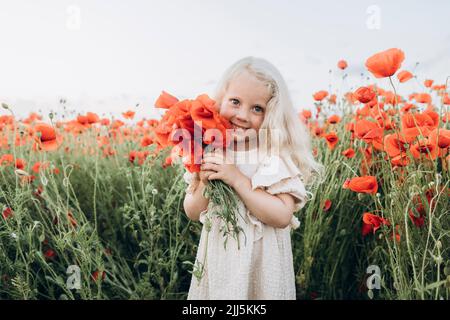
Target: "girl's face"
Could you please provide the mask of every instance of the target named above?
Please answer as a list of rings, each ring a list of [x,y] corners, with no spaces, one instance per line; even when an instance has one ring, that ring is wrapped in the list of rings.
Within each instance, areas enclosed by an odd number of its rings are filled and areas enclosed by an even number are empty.
[[[230,82],[222,100],[220,107],[220,114],[231,122],[234,129],[232,136],[235,142],[249,141],[251,139],[256,138],[264,119],[268,103],[271,97],[267,86],[261,81],[257,79],[252,75],[247,72],[242,72]]]

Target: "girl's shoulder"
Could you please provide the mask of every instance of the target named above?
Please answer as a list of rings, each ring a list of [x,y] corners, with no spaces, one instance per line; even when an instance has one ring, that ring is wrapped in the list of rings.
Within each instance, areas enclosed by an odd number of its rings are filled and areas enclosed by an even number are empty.
[[[298,178],[302,181],[302,176],[301,171],[297,167],[290,157],[285,155],[279,154],[266,154],[261,156],[258,166],[254,175],[252,179],[252,184],[255,186],[269,186],[285,179],[292,178]]]
[[[281,155],[265,155],[251,180],[252,188],[254,190],[260,188],[274,195],[282,193],[288,193],[294,196],[295,204],[294,210],[296,211],[300,209],[312,198],[312,193],[307,190],[304,184],[302,174],[300,170],[289,156]]]

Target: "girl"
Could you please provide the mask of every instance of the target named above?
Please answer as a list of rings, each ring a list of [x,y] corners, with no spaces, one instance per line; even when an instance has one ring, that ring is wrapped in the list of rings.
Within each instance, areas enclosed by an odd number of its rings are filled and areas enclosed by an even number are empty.
[[[193,275],[187,299],[296,299],[295,280],[290,235],[291,228],[296,228],[300,224],[292,214],[302,208],[309,199],[305,186],[311,183],[315,174],[321,174],[322,166],[314,160],[307,130],[296,115],[284,80],[278,70],[264,59],[248,57],[236,62],[226,71],[218,85],[214,99],[218,103],[219,113],[230,121],[234,128],[232,147],[224,153],[218,152],[210,153],[204,156],[199,174],[185,173],[184,178],[188,185],[184,205],[185,212],[190,219],[202,222],[203,226],[195,264],[197,270],[202,270],[201,277]],[[218,216],[210,214],[209,201],[202,194],[207,183],[214,179],[219,179],[231,186],[239,197],[238,222],[243,231],[239,233],[240,247],[234,238],[229,239],[225,248],[221,226],[223,222]]]

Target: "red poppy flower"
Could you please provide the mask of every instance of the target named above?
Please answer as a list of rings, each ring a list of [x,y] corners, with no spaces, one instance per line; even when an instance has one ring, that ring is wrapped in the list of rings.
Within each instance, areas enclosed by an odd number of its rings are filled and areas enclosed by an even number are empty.
[[[390,239],[392,240],[394,239],[394,235],[395,233],[395,239],[397,243],[400,243],[401,237],[400,233],[398,232],[400,227],[401,226],[397,225],[395,227],[394,233],[393,235],[392,233]]]
[[[345,98],[348,103],[352,105],[356,104],[358,103],[358,99],[357,101],[356,97],[353,92],[348,92],[345,94]]]
[[[172,162],[174,157],[183,156],[183,162],[188,171],[193,172],[199,172],[201,160],[203,153],[203,148],[210,143],[214,148],[225,147],[228,142],[226,138],[226,129],[231,129],[231,126],[227,119],[220,116],[218,106],[214,100],[210,99],[208,95],[204,94],[191,101],[187,99],[180,101],[173,97],[162,96],[158,104],[168,110],[163,116],[157,127],[153,130],[159,147],[163,147],[172,146],[171,156],[167,158],[163,166],[166,167]],[[194,133],[198,130],[201,135],[198,140],[193,140],[197,137]],[[165,101],[170,98],[169,102]]]
[[[389,77],[395,74],[396,71],[400,68],[403,61],[405,57],[403,51],[396,48],[392,48],[385,51],[377,53],[367,59],[365,65],[368,69],[376,78],[380,78]]]
[[[349,148],[345,150],[342,152],[342,156],[343,155],[348,158],[353,158],[355,156],[355,152],[353,148]]]
[[[164,120],[164,116],[163,118],[158,125],[154,130],[155,135],[156,137],[156,141],[161,148],[165,148],[170,145],[169,136],[172,131],[172,127],[170,127]]]
[[[43,170],[49,167],[50,163],[48,162],[42,162],[38,161],[33,165],[32,170],[33,172],[38,173],[42,170]]]
[[[344,60],[339,60],[337,65],[339,69],[343,70],[347,68],[348,65],[346,61]]]
[[[77,122],[82,125],[88,125],[89,123],[88,117],[84,115],[78,115],[77,118]]]
[[[424,81],[424,86],[428,88],[431,87],[434,81],[435,80],[433,80],[428,79]]]
[[[88,123],[91,124],[99,122],[100,120],[97,114],[91,112],[87,112],[86,116],[87,120]]]
[[[419,207],[412,209],[414,210],[409,210],[409,215],[410,219],[415,226],[419,228],[423,227],[425,222],[426,213],[424,207],[421,205],[417,206]],[[416,214],[417,212],[417,216]]]
[[[427,93],[419,93],[421,94],[416,94],[414,97],[417,103],[424,103],[428,104],[431,103],[432,100],[430,95]]]
[[[42,116],[34,112],[31,112],[28,117],[29,118],[24,119],[23,122],[24,123],[31,124],[37,120],[42,120]]]
[[[355,137],[364,141],[367,143],[371,143],[376,145],[377,149],[382,144],[382,140],[384,129],[374,122],[367,120],[363,119],[356,122],[354,130],[355,130]]]
[[[332,132],[324,135],[323,136],[325,139],[329,149],[332,150],[334,149],[339,140],[339,138],[335,132]]]
[[[363,222],[362,235],[365,236],[370,233],[372,232],[373,234],[383,225],[389,226],[391,224],[388,220],[373,214],[367,212],[363,214],[363,219],[362,217]]]
[[[318,137],[322,136],[323,132],[324,134],[324,129],[321,127],[315,126],[313,130],[313,133],[316,134],[314,135]]]
[[[321,101],[328,96],[328,92],[324,90],[320,91],[319,91],[314,94],[313,97],[315,101]]]
[[[403,83],[413,78],[413,74],[411,72],[404,70],[397,74],[397,78],[399,79],[400,83]]]
[[[443,104],[448,105],[450,105],[450,96],[447,94],[446,93],[443,97]]]
[[[149,136],[144,136],[141,140],[140,146],[141,145],[142,147],[146,147],[152,144],[153,144],[153,139]]]
[[[24,170],[26,165],[26,161],[24,159],[18,158],[17,158],[15,162],[15,166],[17,169]]]
[[[93,272],[91,276],[92,280],[95,282],[97,282],[99,278],[100,274],[100,271],[98,270],[94,272]],[[101,280],[105,280],[106,275],[105,271],[102,271],[101,274]]]
[[[409,103],[405,103],[401,109],[401,112],[404,113],[409,113],[407,112],[411,111],[417,107],[413,104]]]
[[[327,119],[327,122],[330,124],[336,124],[340,122],[341,118],[337,115],[333,115],[331,116]]]
[[[172,158],[173,157],[170,156],[166,157],[166,158],[163,164],[163,168],[165,168],[172,165]]]
[[[116,120],[112,122],[111,127],[113,129],[118,129],[125,125],[126,124],[122,121],[120,120]]]
[[[216,120],[218,111],[215,106],[215,102],[207,97],[201,97],[203,98],[198,98],[192,102],[191,113],[190,113],[193,120],[197,125],[204,129],[212,129],[217,128],[217,124]]]
[[[183,156],[183,163],[187,170],[192,173],[201,171],[200,170],[201,162],[203,154],[203,150],[201,144],[197,142],[193,139],[190,144],[190,150],[188,154],[184,155]]]
[[[151,119],[147,120],[147,122],[148,126],[152,127],[156,127],[158,125],[159,121],[155,119]]]
[[[302,110],[299,115],[299,116],[301,120],[306,119],[310,119],[312,116],[312,114],[310,110]]]
[[[179,100],[175,97],[164,91],[162,91],[161,95],[160,95],[155,103],[155,107],[160,108],[168,109],[178,102]]]
[[[426,205],[432,210],[434,210],[436,203],[431,201],[434,196],[434,189],[428,189],[423,196],[426,199],[426,204],[422,200],[422,195],[417,195],[413,198],[413,202],[414,208],[409,210],[409,216],[412,222],[415,226],[420,228],[424,226],[426,215],[427,208]]]
[[[390,91],[385,91],[382,95],[384,98],[384,103],[388,104],[395,105],[399,103],[403,102],[403,98],[399,95],[395,95],[394,92]]]
[[[402,124],[402,133],[411,141],[415,139],[419,134],[424,136],[428,136],[430,131],[438,127],[439,123],[439,115],[432,111],[426,111],[422,113],[413,113],[415,114],[408,113],[402,116],[401,122]]]
[[[428,159],[434,160],[438,156],[439,150],[438,145],[437,147],[436,141],[432,141],[431,139],[425,138],[421,139],[410,147],[410,150],[415,159],[419,159],[423,156]]]
[[[409,149],[409,145],[407,140],[406,140],[402,134],[396,133],[392,133],[394,134],[389,134],[384,137],[384,143],[385,151],[387,152],[390,157],[395,157],[401,154],[405,154],[405,156],[408,149]]]
[[[331,207],[332,203],[330,199],[326,199],[324,203],[323,208],[324,211],[328,211]]]
[[[172,106],[167,113],[167,117],[165,121],[166,121],[168,125],[174,128],[179,128],[187,130],[192,134],[194,134],[194,121],[191,114],[192,110],[192,101],[186,99],[179,102]]]
[[[8,165],[14,162],[14,156],[11,154],[4,154],[0,159],[0,165]]]
[[[347,179],[344,183],[343,188],[345,189],[349,189],[355,192],[361,193],[376,194],[378,190],[378,185],[376,179],[376,177],[372,176],[365,176],[361,177],[356,177],[351,179]]]
[[[142,166],[145,161],[145,160],[149,154],[149,152],[147,151],[137,151],[133,150],[129,152],[128,158],[130,163],[134,164],[136,159],[138,160],[138,164]]]
[[[72,212],[69,211],[67,214],[67,217],[70,223],[73,227],[76,227],[78,223],[77,222],[72,213]]]
[[[333,94],[329,97],[328,102],[331,104],[336,104],[336,100],[337,98],[336,94]]]
[[[128,111],[127,111],[123,113],[122,114],[125,119],[130,119],[132,120],[134,118],[135,112],[134,112],[130,110]]]
[[[442,128],[436,128],[429,133],[429,140],[437,144],[439,148],[446,148],[450,147],[450,130]]]
[[[371,88],[367,87],[361,87],[359,88],[358,88],[354,94],[354,95],[358,101],[359,101],[362,103],[367,103],[375,99],[376,95],[374,91]]]
[[[5,220],[13,216],[13,212],[14,213],[10,207],[6,207],[8,208],[4,209],[2,215]]]
[[[63,140],[62,136],[56,134],[55,129],[51,126],[44,123],[40,123],[35,125],[34,129],[35,133],[35,146],[41,150],[48,151],[53,151],[57,149]]]
[[[44,257],[48,260],[53,259],[56,255],[55,251],[51,249],[49,249],[44,252]]]

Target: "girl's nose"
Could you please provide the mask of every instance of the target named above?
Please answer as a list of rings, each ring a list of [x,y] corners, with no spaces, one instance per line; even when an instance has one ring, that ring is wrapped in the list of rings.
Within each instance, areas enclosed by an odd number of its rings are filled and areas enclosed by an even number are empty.
[[[247,122],[248,120],[248,112],[242,108],[240,108],[242,109],[238,111],[236,115],[236,118],[241,121],[243,122]]]

